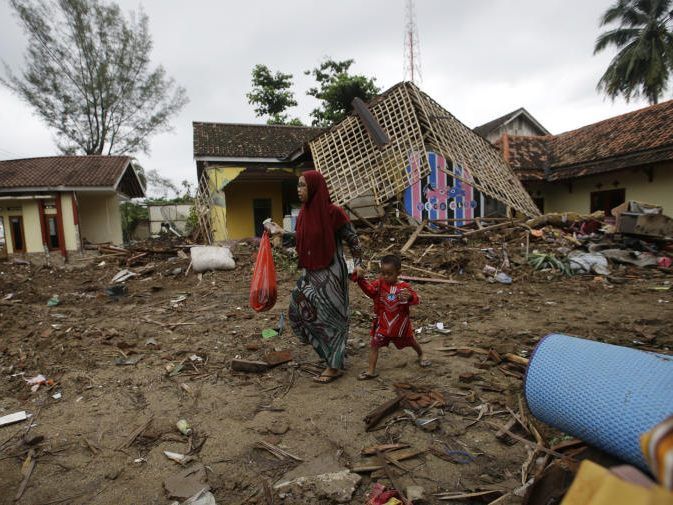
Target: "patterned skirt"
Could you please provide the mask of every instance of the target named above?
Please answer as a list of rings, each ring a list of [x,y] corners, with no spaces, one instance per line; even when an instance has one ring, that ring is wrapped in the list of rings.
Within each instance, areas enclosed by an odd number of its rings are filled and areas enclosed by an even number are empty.
[[[298,338],[305,343],[310,343],[316,352],[330,368],[341,369],[344,361],[349,327],[349,302],[347,266],[343,257],[341,244],[338,243],[333,262],[329,267],[319,270],[304,270],[291,294],[289,309],[289,320],[293,331]]]

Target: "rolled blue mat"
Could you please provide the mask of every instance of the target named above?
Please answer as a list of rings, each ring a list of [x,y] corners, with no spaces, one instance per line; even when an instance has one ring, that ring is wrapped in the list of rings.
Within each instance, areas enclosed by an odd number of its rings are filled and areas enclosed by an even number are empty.
[[[550,334],[543,338],[534,350],[529,362],[524,385],[525,396],[530,410],[535,417],[544,422],[645,470],[647,466],[639,445],[639,436],[673,414],[673,356],[645,352],[625,347],[601,343],[561,334]]]

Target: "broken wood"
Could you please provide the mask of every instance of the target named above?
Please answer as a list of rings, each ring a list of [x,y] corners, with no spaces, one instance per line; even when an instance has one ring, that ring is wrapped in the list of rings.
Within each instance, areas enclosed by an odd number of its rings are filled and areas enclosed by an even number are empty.
[[[421,232],[427,224],[429,220],[424,219],[418,226],[400,250],[400,253],[403,254],[407,252],[409,248],[411,248]]]
[[[519,364],[524,366],[528,366],[529,360],[528,358],[525,358],[512,353],[506,353],[505,355],[504,353],[504,358],[508,361]]]
[[[437,283],[446,284],[459,285],[463,283],[461,282],[450,279],[434,278],[428,278],[400,275],[399,279],[408,281]]]
[[[136,438],[140,436],[149,426],[153,420],[153,416],[150,416],[147,420],[132,432],[124,443],[117,447],[117,450],[119,450],[130,447],[132,445]]]
[[[35,449],[30,449],[21,469],[21,472],[24,477],[20,485],[14,500],[16,501],[20,500],[27,486],[29,480],[32,474],[36,464],[35,455]]]
[[[464,235],[456,234],[451,234],[431,233],[421,233],[416,236],[419,238],[453,238],[455,239],[464,237],[462,236]]]
[[[462,235],[463,238],[467,238],[476,236],[486,232],[499,230],[510,227],[514,227],[518,225],[523,221],[520,220],[511,220],[482,228],[480,229],[467,232]]]
[[[399,443],[395,444],[385,444],[367,447],[362,449],[361,454],[367,456],[371,456],[376,455],[377,451],[385,452],[390,451],[407,448],[408,448],[410,444]]]
[[[302,462],[303,459],[284,450],[279,447],[264,441],[257,442],[256,447],[266,450],[272,454],[277,458],[281,460],[288,459],[292,459],[298,462]]]
[[[293,360],[293,356],[290,350],[285,350],[283,351],[276,351],[268,353],[264,356],[264,361],[269,367],[273,367],[277,366],[281,364],[287,363]]]
[[[391,470],[388,465],[389,457],[388,458],[381,452],[377,450],[377,456],[382,465],[382,469],[383,469],[390,482],[393,489],[397,491],[403,504],[403,505],[407,505],[407,501],[404,493],[401,486],[397,483],[392,471]]]
[[[384,454],[396,462],[399,462],[416,457],[427,452],[424,450],[409,449],[407,450],[400,450],[386,453]],[[383,465],[375,461],[371,462],[366,462],[360,465],[355,466],[350,470],[355,473],[369,473],[374,472],[383,468]]]
[[[487,355],[490,353],[484,349],[480,348],[468,347],[441,347],[439,348],[434,349],[438,351],[456,352],[464,350],[468,350],[478,354],[482,354]]]
[[[404,267],[410,269],[429,274],[435,276],[439,276],[443,278],[446,278],[446,276],[427,269],[422,268],[413,266],[411,265],[405,264]]]
[[[440,493],[433,495],[440,500],[444,501],[455,500],[460,500],[485,496],[492,494],[498,494],[502,495],[504,491],[498,490],[486,490],[488,491],[483,491],[467,493],[457,493],[453,492],[449,493]]]
[[[512,439],[509,437],[507,433],[514,428],[517,423],[517,418],[511,418],[506,424],[506,425],[497,431],[495,435],[496,439],[506,443],[513,443]]]
[[[419,263],[426,254],[434,248],[435,244],[433,243],[427,247],[421,255],[414,260],[414,263]]]
[[[256,373],[260,373],[268,371],[269,366],[266,362],[262,361],[257,361],[247,360],[236,358],[231,360],[231,369],[235,371]]]
[[[398,395],[397,397],[386,402],[365,416],[364,421],[367,424],[366,431],[370,431],[387,415],[393,412],[398,408],[399,404],[404,397],[404,395]]]
[[[364,223],[364,224],[370,228],[375,231],[378,231],[378,228],[356,210],[348,205],[344,205],[347,211],[354,215],[357,219]]]

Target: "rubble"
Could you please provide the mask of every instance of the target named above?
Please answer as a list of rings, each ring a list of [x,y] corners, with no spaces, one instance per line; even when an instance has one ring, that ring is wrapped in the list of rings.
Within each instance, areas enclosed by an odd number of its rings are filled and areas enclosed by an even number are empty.
[[[287,498],[292,497],[292,501],[307,503],[307,500],[318,499],[326,499],[338,503],[351,503],[351,499],[355,491],[361,480],[360,476],[347,470],[342,471],[306,477],[300,477],[291,481],[280,482],[274,486],[274,490],[283,498]]]
[[[104,258],[98,256],[53,268],[11,263],[0,263],[0,331],[1,415],[24,411],[34,413],[30,420],[0,428],[0,469],[14,498],[25,477],[20,469],[32,447],[37,468],[23,490],[22,502],[65,501],[79,493],[88,504],[109,503],[122,486],[133,486],[139,502],[152,502],[166,479],[190,468],[208,467],[177,500],[188,500],[207,486],[203,500],[262,503],[286,495],[285,503],[331,502],[332,498],[312,498],[314,491],[275,491],[272,484],[307,476],[306,467],[323,476],[346,467],[410,500],[413,481],[424,484],[426,503],[441,503],[440,497],[507,502],[506,496],[523,496],[550,465],[590,455],[587,446],[535,420],[519,401],[530,354],[540,337],[552,329],[664,354],[672,354],[673,335],[664,312],[671,300],[671,243],[665,240],[616,233],[603,217],[546,215],[537,224],[510,218],[486,218],[457,225],[428,222],[404,257],[403,268],[417,286],[423,302],[412,311],[418,339],[437,366],[420,372],[409,353],[381,351],[382,376],[365,384],[354,381],[359,369],[365,365],[370,324],[370,303],[353,293],[347,370],[342,381],[318,391],[308,379],[325,369],[308,347],[300,345],[282,318],[296,273],[278,267],[278,306],[261,315],[247,308],[249,283],[256,245],[243,241],[231,244],[235,270],[193,273],[179,240],[134,246]],[[379,255],[399,251],[418,227],[389,212],[358,229],[371,276],[376,274]],[[542,254],[568,265],[581,253],[604,256],[610,274],[594,269],[569,275],[550,262],[537,268],[528,261]],[[87,476],[105,481],[101,495],[87,489],[87,478],[50,463],[56,459],[67,468],[87,464]],[[343,489],[351,503],[366,503],[365,486],[353,486],[346,480]],[[629,259],[656,258],[656,265],[642,266],[608,257],[614,249]],[[369,431],[361,419],[390,400],[389,410],[383,409]],[[195,427],[191,434],[179,434],[174,423],[184,417]],[[41,374],[48,380],[32,393],[25,380]],[[501,272],[514,279],[512,285],[485,282]],[[109,284],[120,269],[138,273],[120,283]],[[258,373],[240,373],[233,368],[251,361]],[[55,484],[66,476],[73,491],[68,494]],[[45,301],[58,291],[60,304],[48,309]],[[268,328],[279,333],[266,340],[261,333]],[[321,465],[322,454],[330,454],[330,465]]]

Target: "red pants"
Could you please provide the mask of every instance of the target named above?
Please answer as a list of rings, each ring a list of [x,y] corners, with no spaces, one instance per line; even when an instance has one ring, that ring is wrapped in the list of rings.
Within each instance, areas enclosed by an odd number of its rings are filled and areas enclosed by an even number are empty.
[[[391,343],[393,343],[397,349],[401,349],[407,347],[413,346],[415,342],[414,336],[410,335],[399,337],[388,337],[380,334],[376,334],[371,338],[370,345],[372,348],[376,348],[387,347]]]

